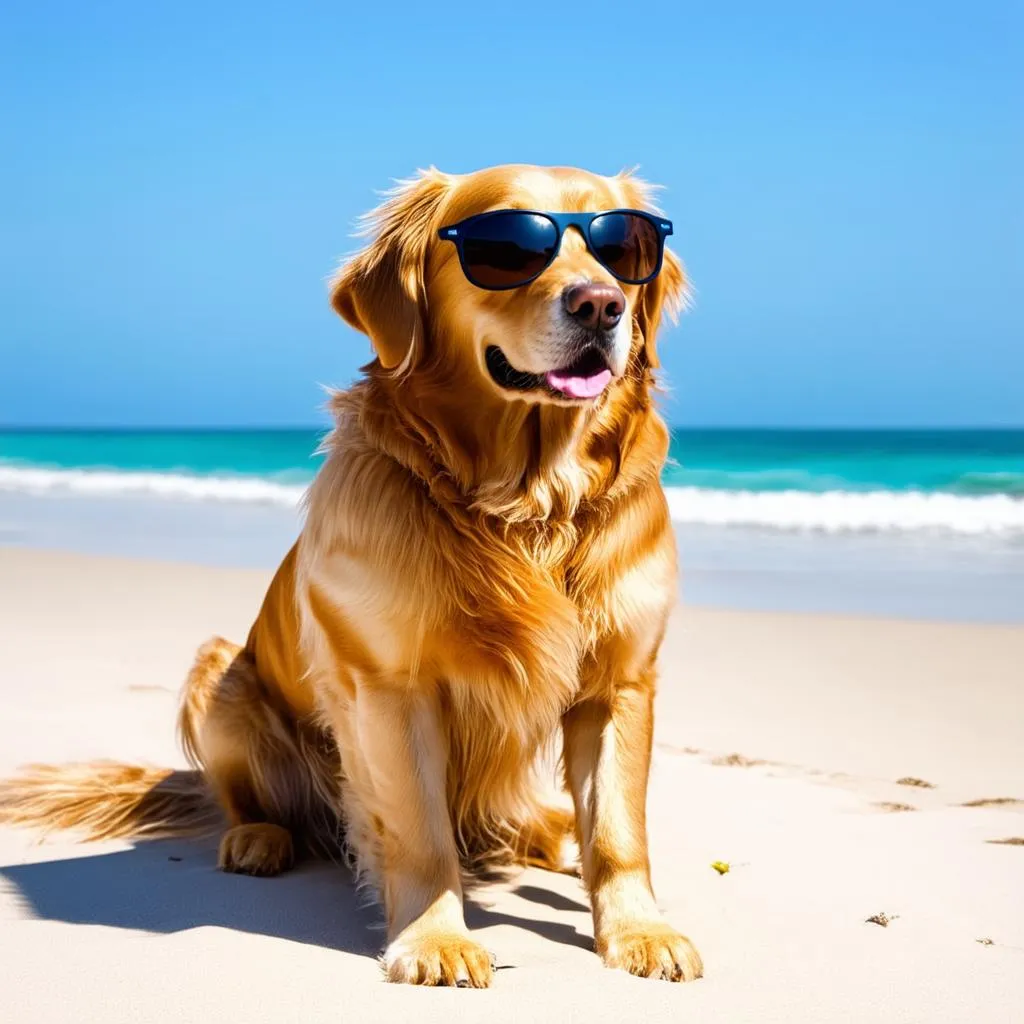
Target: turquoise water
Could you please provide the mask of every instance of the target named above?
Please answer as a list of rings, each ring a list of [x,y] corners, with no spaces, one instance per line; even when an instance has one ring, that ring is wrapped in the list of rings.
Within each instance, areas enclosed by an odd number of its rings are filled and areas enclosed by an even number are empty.
[[[670,461],[663,476],[674,518],[680,522],[836,531],[921,529],[973,533],[1024,534],[1024,430],[930,431],[820,431],[678,430],[673,433]],[[315,453],[322,431],[297,430],[180,431],[0,431],[0,491],[37,493],[142,494],[163,498],[295,504],[320,463]]]
[[[699,431],[674,431],[671,457],[679,464],[666,467],[665,482],[671,485],[732,490],[769,491],[915,491],[973,495],[995,494],[1024,495],[1024,430],[981,431]]]
[[[841,431],[675,430],[664,482],[670,486],[757,491],[918,491],[973,495],[995,494],[1024,495],[1024,430],[932,431]],[[0,432],[0,463],[8,466],[162,472],[195,475],[258,476],[284,483],[301,483],[312,479],[320,460],[314,453],[323,431],[300,429],[229,431],[144,431]]]
[[[57,469],[85,469],[130,472],[158,472],[205,476],[254,476],[272,478],[284,483],[302,483],[312,479],[321,460],[314,453],[325,431],[296,429],[289,430],[157,431],[0,431],[0,465]]]

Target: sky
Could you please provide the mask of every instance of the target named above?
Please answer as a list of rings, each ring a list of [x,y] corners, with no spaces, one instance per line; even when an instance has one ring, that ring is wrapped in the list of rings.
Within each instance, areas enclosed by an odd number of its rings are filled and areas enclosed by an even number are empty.
[[[10,0],[0,17],[0,426],[301,426],[321,422],[322,385],[344,386],[369,357],[368,341],[342,324],[327,304],[326,277],[355,243],[354,221],[392,181],[430,164],[455,173],[503,162],[570,164],[609,174],[633,165],[666,188],[661,203],[677,227],[672,241],[695,285],[695,308],[659,341],[667,383],[666,416],[675,424],[719,426],[1024,426],[1024,4],[887,2],[533,3],[196,3]]]

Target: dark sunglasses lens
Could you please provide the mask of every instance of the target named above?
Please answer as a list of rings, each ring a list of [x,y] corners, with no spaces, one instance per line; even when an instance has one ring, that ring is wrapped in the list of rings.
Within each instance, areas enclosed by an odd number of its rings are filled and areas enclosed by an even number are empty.
[[[644,217],[627,213],[610,213],[595,218],[590,227],[590,236],[593,249],[599,260],[620,279],[628,283],[639,283],[651,277],[658,268],[662,244],[661,235],[653,223]]]
[[[556,225],[544,216],[523,212],[500,212],[482,218],[463,230],[462,249],[465,268],[470,280],[484,288],[506,288],[523,284],[540,273],[553,258],[558,238]]]

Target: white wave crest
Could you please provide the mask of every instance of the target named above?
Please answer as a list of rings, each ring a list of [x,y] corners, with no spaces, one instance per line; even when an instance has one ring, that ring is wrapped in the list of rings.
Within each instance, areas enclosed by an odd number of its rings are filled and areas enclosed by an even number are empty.
[[[683,524],[753,527],[797,531],[817,531],[829,533],[862,532],[928,532],[967,535],[1005,535],[1024,534],[1024,502],[1006,495],[964,496],[942,493],[882,491],[864,492],[834,491],[815,493],[797,491],[761,492],[668,487],[666,491],[673,521]]]
[[[822,493],[796,491],[762,492],[666,487],[672,519],[679,524],[748,527],[793,531],[848,532],[927,532],[966,535],[1024,535],[1024,501],[1005,495],[964,496],[942,493],[879,491],[859,493],[839,490]],[[200,501],[256,503],[296,509],[306,489],[303,485],[282,483],[256,476],[204,476],[175,473],[0,466],[0,491],[40,494],[74,494],[97,497],[132,496]]]
[[[278,483],[272,480],[254,476],[226,477],[189,475],[176,473],[73,469],[53,469],[0,466],[0,490],[36,494],[67,493],[98,497],[135,496],[207,501],[256,503],[295,508],[306,490],[305,486]]]

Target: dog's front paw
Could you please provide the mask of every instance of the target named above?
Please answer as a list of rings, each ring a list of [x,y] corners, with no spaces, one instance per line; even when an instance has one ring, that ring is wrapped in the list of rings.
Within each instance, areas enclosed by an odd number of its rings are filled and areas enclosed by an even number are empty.
[[[662,921],[628,923],[609,930],[598,939],[598,951],[606,966],[624,970],[636,976],[666,980],[675,982],[695,980],[703,975],[703,965],[700,955],[688,939]]]
[[[389,946],[384,955],[384,968],[388,981],[423,985],[483,988],[489,987],[493,974],[492,958],[489,952],[467,936],[456,933],[427,933],[418,935],[401,935]]]

